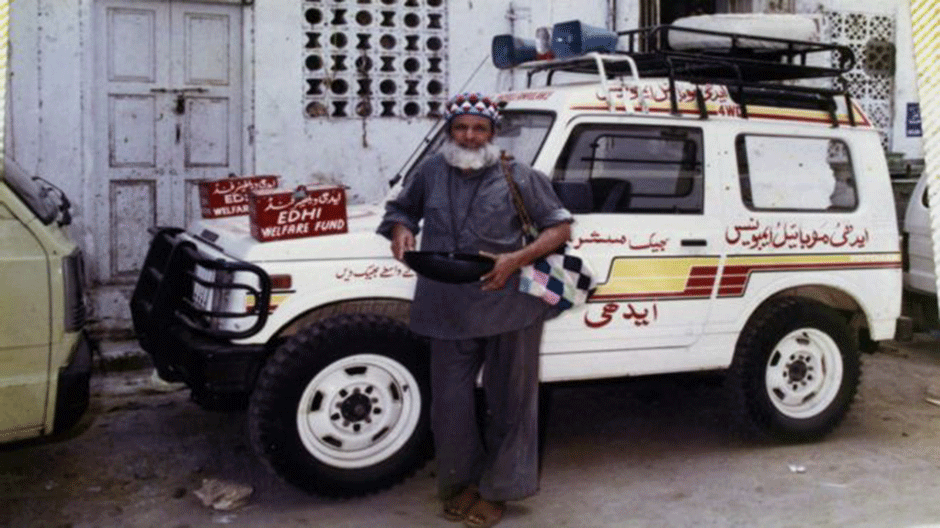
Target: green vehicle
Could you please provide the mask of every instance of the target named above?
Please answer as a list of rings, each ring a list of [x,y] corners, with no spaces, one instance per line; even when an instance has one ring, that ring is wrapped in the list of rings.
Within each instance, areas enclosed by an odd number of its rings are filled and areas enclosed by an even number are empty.
[[[12,160],[5,160],[0,183],[0,444],[59,433],[76,425],[88,406],[91,368],[91,344],[84,330],[86,317],[83,289],[83,256],[78,246],[69,239],[64,228],[70,221],[69,202],[62,191],[42,179],[30,176]]]

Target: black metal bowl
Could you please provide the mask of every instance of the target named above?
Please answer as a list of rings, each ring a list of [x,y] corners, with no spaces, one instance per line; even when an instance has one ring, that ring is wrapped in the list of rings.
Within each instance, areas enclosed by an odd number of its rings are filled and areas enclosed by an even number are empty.
[[[455,284],[462,283],[467,283],[479,281],[480,277],[493,269],[495,262],[490,258],[476,254],[424,251],[405,251],[404,260],[412,270],[426,278],[442,282]]]

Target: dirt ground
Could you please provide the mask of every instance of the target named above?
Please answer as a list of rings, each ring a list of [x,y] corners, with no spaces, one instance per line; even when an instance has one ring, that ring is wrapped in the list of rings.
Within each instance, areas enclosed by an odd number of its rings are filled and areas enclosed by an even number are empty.
[[[940,526],[940,406],[927,400],[940,398],[940,340],[918,334],[915,344],[885,344],[877,354],[865,356],[859,396],[844,423],[823,442],[800,445],[756,445],[735,439],[718,375],[672,376],[559,386],[553,389],[540,494],[510,506],[500,526],[631,527],[792,527],[847,526],[894,527]],[[209,413],[189,402],[187,391],[159,392],[153,387],[147,370],[95,376],[92,408],[80,431],[65,441],[0,447],[0,527],[191,527],[212,526],[271,527],[458,526],[443,519],[434,495],[433,462],[396,487],[365,498],[335,501],[307,495],[276,479],[251,453],[246,439],[244,413]],[[206,478],[219,478],[254,487],[247,505],[228,513],[204,507],[195,494]]]

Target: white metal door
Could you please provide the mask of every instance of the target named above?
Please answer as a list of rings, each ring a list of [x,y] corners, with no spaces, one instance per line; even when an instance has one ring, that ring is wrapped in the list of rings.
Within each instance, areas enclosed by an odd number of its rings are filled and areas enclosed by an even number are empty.
[[[242,11],[238,5],[194,3],[171,0],[102,0],[96,6],[95,67],[96,165],[101,178],[96,185],[95,237],[99,249],[96,261],[98,282],[123,283],[134,279],[147,250],[148,228],[155,225],[186,225],[198,214],[197,180],[241,173],[242,88],[241,83],[242,43]]]

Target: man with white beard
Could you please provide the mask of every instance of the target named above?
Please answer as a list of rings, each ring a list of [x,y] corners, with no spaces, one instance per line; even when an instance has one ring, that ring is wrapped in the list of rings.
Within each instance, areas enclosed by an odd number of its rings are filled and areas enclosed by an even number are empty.
[[[464,93],[451,98],[445,112],[449,136],[442,148],[410,175],[399,195],[387,203],[385,216],[377,232],[390,239],[393,256],[402,261],[404,252],[415,249],[415,236],[423,219],[422,250],[486,254],[495,260],[495,267],[476,284],[446,284],[419,276],[411,309],[410,329],[431,339],[432,422],[438,466],[438,483],[446,518],[474,527],[491,526],[501,519],[507,500],[518,500],[538,492],[538,362],[543,323],[552,308],[539,299],[519,291],[519,269],[562,245],[570,236],[571,213],[561,205],[546,176],[516,161],[509,162],[510,172],[518,186],[526,208],[541,234],[527,245],[500,160],[501,152],[492,142],[500,116],[497,104],[481,94]],[[487,365],[482,376],[487,408],[484,435],[478,432],[474,396],[475,380],[482,364]]]

